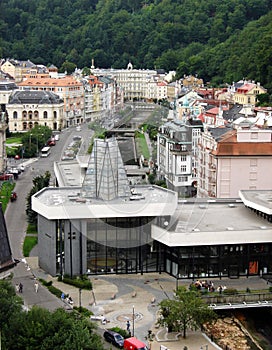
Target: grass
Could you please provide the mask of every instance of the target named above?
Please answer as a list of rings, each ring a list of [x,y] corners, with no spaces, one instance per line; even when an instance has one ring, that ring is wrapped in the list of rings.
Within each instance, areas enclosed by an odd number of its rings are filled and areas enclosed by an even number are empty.
[[[21,144],[22,142],[21,137],[9,137],[11,138],[7,138],[5,143],[8,145],[9,144]]]
[[[29,234],[37,234],[37,230],[36,225],[32,224],[29,223],[27,227],[26,233]]]
[[[145,135],[142,133],[138,132],[137,131],[135,140],[138,148],[139,154],[143,155],[144,158],[148,160],[150,158],[150,154],[147,143],[146,142]]]
[[[34,246],[38,243],[38,237],[32,236],[26,236],[23,245],[23,254],[25,257],[29,257],[29,255]]]
[[[5,211],[7,206],[10,200],[10,196],[15,186],[15,183],[12,183],[8,181],[4,181],[2,184],[0,191],[0,198],[2,205],[2,209],[4,213]]]

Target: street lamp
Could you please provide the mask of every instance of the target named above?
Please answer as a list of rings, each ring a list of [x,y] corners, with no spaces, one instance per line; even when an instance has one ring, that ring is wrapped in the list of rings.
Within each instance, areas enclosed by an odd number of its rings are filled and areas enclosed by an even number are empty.
[[[135,314],[135,309],[133,304],[132,311],[133,311],[132,314],[132,335],[134,338],[134,332],[135,328],[134,328]]]
[[[39,155],[39,148],[38,143],[39,135],[44,136],[43,132],[42,134],[37,134],[37,158]]]

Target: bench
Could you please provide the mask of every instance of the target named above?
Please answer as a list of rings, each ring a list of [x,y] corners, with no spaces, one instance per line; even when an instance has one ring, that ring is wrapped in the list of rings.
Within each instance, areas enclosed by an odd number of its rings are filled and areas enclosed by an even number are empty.
[[[134,291],[131,296],[134,298],[135,296],[136,298],[137,293],[138,292]]]

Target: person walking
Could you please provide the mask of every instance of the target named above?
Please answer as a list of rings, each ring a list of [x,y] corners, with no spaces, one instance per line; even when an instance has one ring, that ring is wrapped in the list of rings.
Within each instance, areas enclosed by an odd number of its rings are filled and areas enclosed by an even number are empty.
[[[23,284],[21,283],[19,283],[19,293],[22,293],[23,291]]]
[[[36,294],[38,292],[38,288],[39,286],[37,281],[36,280],[34,286],[35,290]]]

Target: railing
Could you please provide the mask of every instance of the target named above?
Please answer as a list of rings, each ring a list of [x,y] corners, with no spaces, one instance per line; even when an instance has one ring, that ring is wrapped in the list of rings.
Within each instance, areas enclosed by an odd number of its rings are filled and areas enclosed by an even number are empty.
[[[235,294],[227,295],[223,293],[219,295],[202,295],[202,299],[213,308],[221,308],[223,309],[239,307],[241,308],[245,307],[268,306],[272,307],[272,293],[267,291],[262,292],[251,292],[240,294]]]

